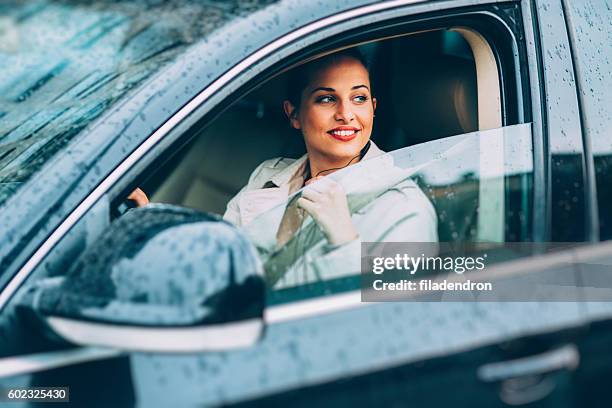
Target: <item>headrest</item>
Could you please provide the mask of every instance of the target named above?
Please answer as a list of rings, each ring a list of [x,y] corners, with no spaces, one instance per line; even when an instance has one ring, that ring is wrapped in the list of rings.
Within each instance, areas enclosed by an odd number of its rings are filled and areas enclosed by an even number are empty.
[[[460,57],[445,55],[418,55],[396,52],[393,61],[393,71],[396,76],[392,82],[391,94],[393,102],[392,108],[395,122],[408,137],[407,144],[411,145],[449,136],[478,130],[476,69],[473,61]]]

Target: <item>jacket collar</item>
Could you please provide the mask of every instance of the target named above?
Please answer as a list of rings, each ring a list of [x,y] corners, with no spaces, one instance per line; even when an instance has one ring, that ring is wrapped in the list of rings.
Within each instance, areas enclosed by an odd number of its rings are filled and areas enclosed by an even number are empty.
[[[287,184],[297,177],[303,177],[306,168],[307,154],[305,154],[297,159],[286,167],[270,178],[270,181],[277,187],[279,187]],[[383,155],[385,152],[380,149],[371,139],[371,143],[370,147],[361,161],[366,160]]]

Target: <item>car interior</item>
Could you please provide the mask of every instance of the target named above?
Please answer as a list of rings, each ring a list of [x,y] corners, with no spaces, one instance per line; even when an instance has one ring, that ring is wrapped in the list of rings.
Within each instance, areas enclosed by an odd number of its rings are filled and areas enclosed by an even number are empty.
[[[373,139],[382,150],[390,151],[454,135],[502,127],[498,68],[490,46],[481,35],[467,28],[456,27],[415,33],[359,45],[360,50],[369,62],[373,92],[378,101]],[[290,127],[282,109],[283,98],[287,91],[287,71],[267,81],[232,105],[206,126],[197,130],[197,136],[146,179],[141,186],[153,202],[170,203],[222,215],[228,202],[245,185],[251,172],[262,161],[276,157],[297,158],[306,153],[301,134]],[[461,241],[478,239],[478,224],[485,222],[482,218],[486,211],[478,211],[479,204],[489,203],[497,208],[494,223],[499,232],[493,240],[504,241],[503,195],[493,200],[485,199],[479,180],[466,178],[465,186],[455,188],[455,200],[440,199],[448,194],[449,186],[434,186],[429,195],[439,216],[439,240],[444,241]]]

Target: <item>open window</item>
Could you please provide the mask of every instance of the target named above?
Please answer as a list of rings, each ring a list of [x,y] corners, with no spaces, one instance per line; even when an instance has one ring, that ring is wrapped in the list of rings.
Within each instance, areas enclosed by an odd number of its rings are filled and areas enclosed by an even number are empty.
[[[512,99],[521,93],[514,67],[503,58],[504,44],[498,44],[474,27],[460,24],[449,24],[442,28],[421,29],[410,33],[387,35],[317,52],[291,65],[235,100],[231,106],[205,125],[192,130],[193,140],[149,177],[144,187],[154,201],[171,203],[223,215],[229,201],[244,186],[257,165],[268,159],[281,157],[296,159],[306,154],[302,136],[290,127],[282,109],[292,68],[319,56],[352,46],[358,47],[369,63],[373,92],[378,102],[372,139],[408,176],[409,190],[415,194],[407,199],[421,202],[416,224],[404,230],[396,228],[403,216],[387,220],[390,228],[377,235],[364,230],[359,231],[363,239],[389,241],[492,242],[525,241],[531,238],[533,157],[530,124],[520,124],[518,112],[520,103]],[[349,267],[348,258],[359,259],[359,245],[352,250],[328,248],[315,225],[305,224],[296,234],[291,250],[261,244],[254,230],[275,232],[292,196],[260,216],[253,228],[245,227],[266,261],[276,269],[268,283],[273,287],[282,288],[358,274],[358,262]],[[358,166],[342,173],[358,191],[369,191],[368,178],[359,179]],[[377,218],[398,211],[394,199],[386,199],[390,207],[380,213]],[[275,259],[278,250],[292,253],[292,261]],[[358,219],[369,207],[354,207],[353,220]],[[295,278],[283,279],[293,272]],[[265,240],[274,240],[274,233]]]
[[[490,43],[480,32],[466,26],[454,25],[443,29],[422,30],[409,34],[388,36],[378,40],[360,42],[359,48],[369,62],[374,94],[379,102],[372,138],[381,149],[390,151],[455,135],[501,128],[507,110],[516,109],[510,101],[502,102],[503,87],[500,81],[499,59]],[[220,214],[224,214],[227,203],[245,184],[254,168],[264,160],[276,157],[298,158],[306,152],[300,134],[290,128],[282,110],[282,101],[287,93],[289,73],[285,72],[268,80],[237,100],[214,120],[199,128],[190,130],[195,135],[191,142],[150,176],[143,186],[154,202],[166,202]],[[470,202],[471,206],[459,205],[439,198],[448,195],[449,185],[426,186],[438,212],[441,240],[486,240],[498,242],[525,239],[529,234],[528,197],[511,193],[505,182],[481,180],[469,188],[462,188],[455,193],[465,203]],[[504,151],[491,147],[485,154],[491,160],[488,169],[482,168],[484,179],[487,171],[496,173],[495,163],[503,164]],[[519,200],[522,210],[506,211],[512,200]]]
[[[372,140],[391,157],[410,155],[423,166],[415,168],[404,162],[402,168],[411,168],[409,178],[431,209],[434,232],[421,239],[445,242],[498,242],[530,240],[532,232],[532,181],[533,161],[529,125],[510,127],[525,122],[520,110],[526,105],[519,98],[524,92],[515,55],[514,33],[502,35],[502,26],[492,23],[490,18],[481,15],[476,18],[453,19],[446,17],[413,25],[383,25],[356,35],[328,39],[275,64],[230,94],[211,111],[156,155],[156,159],[135,169],[112,191],[108,202],[100,202],[82,224],[82,230],[92,237],[105,228],[97,214],[118,214],[117,207],[135,186],[141,186],[153,202],[169,203],[223,215],[229,202],[247,182],[254,169],[265,160],[279,157],[298,158],[306,154],[302,135],[290,127],[282,109],[291,69],[314,58],[350,47],[358,47],[369,63],[373,92],[378,101]],[[45,265],[51,275],[61,273],[56,266],[81,251],[88,243],[75,234],[74,244],[66,244],[56,264],[50,261]],[[448,143],[455,143],[461,135],[470,135],[471,150],[459,143],[459,150],[453,150]],[[417,236],[404,237],[390,234],[395,240],[418,240]]]

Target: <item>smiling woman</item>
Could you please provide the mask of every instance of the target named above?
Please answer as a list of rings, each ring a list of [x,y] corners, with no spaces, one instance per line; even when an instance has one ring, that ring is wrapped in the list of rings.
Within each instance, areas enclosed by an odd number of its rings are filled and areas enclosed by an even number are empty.
[[[344,167],[355,162],[359,156],[359,152],[366,146],[371,136],[376,100],[372,95],[369,74],[364,59],[357,50],[351,49],[322,58],[293,71],[290,81],[290,99],[284,102],[284,108],[293,128],[301,130],[306,144],[310,176],[317,177],[323,173],[327,174],[336,169]]]
[[[389,240],[437,242],[437,221],[433,206],[417,186],[370,139],[372,132],[377,101],[372,95],[369,73],[363,58],[356,49],[349,49],[320,58],[295,69],[291,74],[289,98],[283,103],[284,111],[292,127],[302,132],[307,153],[297,160],[282,158],[268,160],[259,165],[251,175],[248,184],[229,202],[224,218],[246,229],[266,259],[270,254],[270,267],[266,269],[268,283],[276,287],[311,281],[322,275],[321,271],[331,271],[339,276],[359,273],[361,241],[371,242]],[[350,208],[346,191],[356,182],[363,184],[365,176],[374,177],[368,188],[380,188],[379,193],[370,193],[370,199],[358,208]],[[309,216],[322,234],[311,238],[311,250],[287,251],[295,245]],[[337,171],[374,158],[354,172],[346,173],[351,177],[328,177]],[[273,259],[280,253],[284,253],[278,262]],[[280,206],[283,212],[271,210]],[[287,257],[288,252],[296,255]]]

